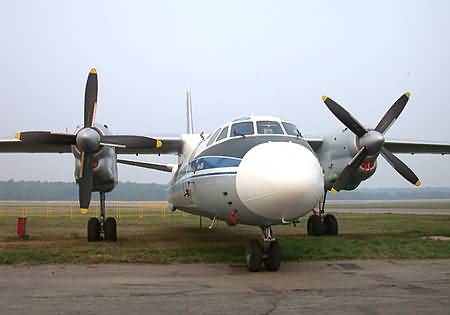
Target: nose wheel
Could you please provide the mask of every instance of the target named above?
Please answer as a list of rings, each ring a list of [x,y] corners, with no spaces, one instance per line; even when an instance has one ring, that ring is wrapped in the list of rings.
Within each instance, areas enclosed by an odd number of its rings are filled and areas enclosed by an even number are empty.
[[[258,240],[251,240],[248,245],[246,255],[246,262],[248,270],[252,272],[256,272],[260,271],[264,268],[269,271],[278,271],[280,267],[281,261],[281,248],[278,241],[272,237],[272,230],[270,226],[266,227],[261,227],[264,235],[263,243]]]
[[[327,235],[334,236],[338,235],[338,223],[336,217],[332,214],[325,214],[324,207],[325,209],[326,191],[323,198],[323,200],[320,205],[319,213],[315,212],[308,218],[307,225],[307,234],[310,236],[318,236]]]
[[[117,241],[117,224],[115,218],[111,217],[106,217],[106,212],[105,193],[100,191],[100,218],[93,217],[88,220],[87,232],[87,236],[88,242],[95,242],[104,240],[113,242]]]

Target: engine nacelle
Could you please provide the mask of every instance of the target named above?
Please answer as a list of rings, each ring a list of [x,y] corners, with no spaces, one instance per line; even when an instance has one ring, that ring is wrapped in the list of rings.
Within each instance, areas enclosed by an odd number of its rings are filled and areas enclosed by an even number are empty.
[[[94,182],[93,191],[106,192],[112,191],[118,182],[117,157],[114,147],[109,147],[103,146],[98,151],[93,154],[93,161],[92,165],[94,178]],[[80,160],[80,152],[76,146],[72,146],[72,152],[75,158],[75,170],[74,174],[77,182],[80,177],[80,169],[81,165]],[[107,126],[105,125],[96,124],[95,128],[102,134],[110,134]]]
[[[341,173],[342,171],[353,158],[355,156],[359,149],[355,136],[350,130],[344,129],[331,136],[325,137],[321,146],[317,152],[324,173],[325,181],[325,186],[327,190],[331,189],[333,184]],[[343,189],[348,190],[354,190],[359,186],[361,182],[368,179],[375,173],[377,166],[376,156],[369,156],[362,164],[351,180],[346,185]]]
[[[116,154],[114,148],[108,147],[104,147],[93,155],[93,161],[92,165],[93,169],[94,181],[93,191],[109,192],[112,191],[118,182],[118,175],[116,158]],[[80,154],[77,148],[75,146],[71,149],[75,157],[75,173],[74,171],[75,179],[78,181],[80,173]]]

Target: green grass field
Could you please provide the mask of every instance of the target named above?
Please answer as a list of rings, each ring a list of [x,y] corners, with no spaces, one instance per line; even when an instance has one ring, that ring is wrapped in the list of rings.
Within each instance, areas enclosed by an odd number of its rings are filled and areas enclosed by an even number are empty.
[[[119,241],[115,243],[86,243],[86,225],[89,215],[80,215],[75,204],[29,204],[21,206],[15,203],[0,203],[0,264],[89,263],[146,263],[243,262],[247,241],[253,238],[260,238],[259,228],[244,226],[229,227],[222,222],[212,230],[208,230],[209,219],[203,219],[203,228],[199,229],[199,218],[179,212],[164,212],[165,203],[139,204],[126,203],[110,205],[110,215],[117,216]],[[340,237],[309,237],[305,235],[305,217],[297,227],[283,226],[273,228],[275,235],[281,242],[284,260],[340,259],[399,258],[450,258],[450,242],[425,239],[426,236],[450,236],[450,217],[439,215],[352,214],[337,214],[340,227]],[[15,234],[15,225],[16,217],[24,213],[28,218],[27,228],[30,240],[18,240]],[[94,208],[91,215],[98,211]]]

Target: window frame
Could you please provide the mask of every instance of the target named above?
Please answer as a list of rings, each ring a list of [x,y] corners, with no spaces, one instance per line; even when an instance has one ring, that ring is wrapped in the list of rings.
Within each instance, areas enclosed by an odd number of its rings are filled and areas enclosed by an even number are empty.
[[[300,132],[295,124],[288,122],[284,121],[282,122],[281,123],[281,124],[286,133],[286,135],[290,136],[295,137],[303,138],[303,136],[301,132]],[[287,129],[286,129],[284,124],[292,125],[296,130],[298,134],[294,135],[287,132]]]
[[[232,138],[246,136],[251,136],[256,134],[255,130],[255,126],[254,121],[240,121],[242,122],[238,122],[231,124],[231,127],[229,133],[229,137]],[[233,128],[235,125],[239,125],[242,124],[250,124],[252,127],[252,133],[247,134],[243,134],[235,135],[233,137],[232,131],[233,133]]]
[[[219,134],[216,140],[214,141],[217,142],[218,142],[228,138],[229,133],[230,129],[228,124],[227,126],[223,127],[221,132]],[[223,138],[221,138],[222,134],[226,129],[226,132]]]
[[[223,128],[219,128],[213,132],[209,138],[207,142],[206,146],[208,146],[212,145],[217,137],[220,133],[222,129]]]
[[[280,122],[279,121],[269,120],[260,120],[256,121],[256,130],[258,135],[286,135],[285,131],[282,126]],[[272,123],[276,125],[278,125],[280,133],[261,133],[259,132],[259,128],[258,123]]]

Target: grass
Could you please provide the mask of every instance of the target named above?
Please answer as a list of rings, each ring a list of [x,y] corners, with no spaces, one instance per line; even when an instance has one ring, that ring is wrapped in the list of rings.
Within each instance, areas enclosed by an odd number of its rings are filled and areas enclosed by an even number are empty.
[[[378,200],[362,201],[358,200],[350,201],[332,200],[327,203],[327,208],[332,209],[394,209],[398,208],[405,209],[450,209],[450,200],[446,199],[423,199],[421,200],[401,200],[379,201]]]
[[[119,241],[115,243],[87,243],[85,239],[87,216],[79,215],[75,204],[27,205],[25,209],[17,204],[0,204],[0,264],[95,263],[148,263],[243,262],[246,242],[253,238],[260,238],[259,228],[245,226],[229,227],[222,223],[212,230],[206,229],[209,219],[203,219],[203,228],[199,229],[199,218],[177,212],[164,214],[165,204],[120,204],[120,211],[112,205],[111,215],[118,216],[118,231]],[[340,237],[307,237],[304,230],[305,218],[297,227],[289,226],[274,227],[274,233],[281,242],[284,260],[342,259],[397,258],[450,258],[450,242],[423,239],[423,237],[437,235],[450,237],[450,217],[439,215],[354,214],[337,214],[340,227]],[[29,240],[18,240],[15,234],[15,219],[24,212],[27,212]]]

